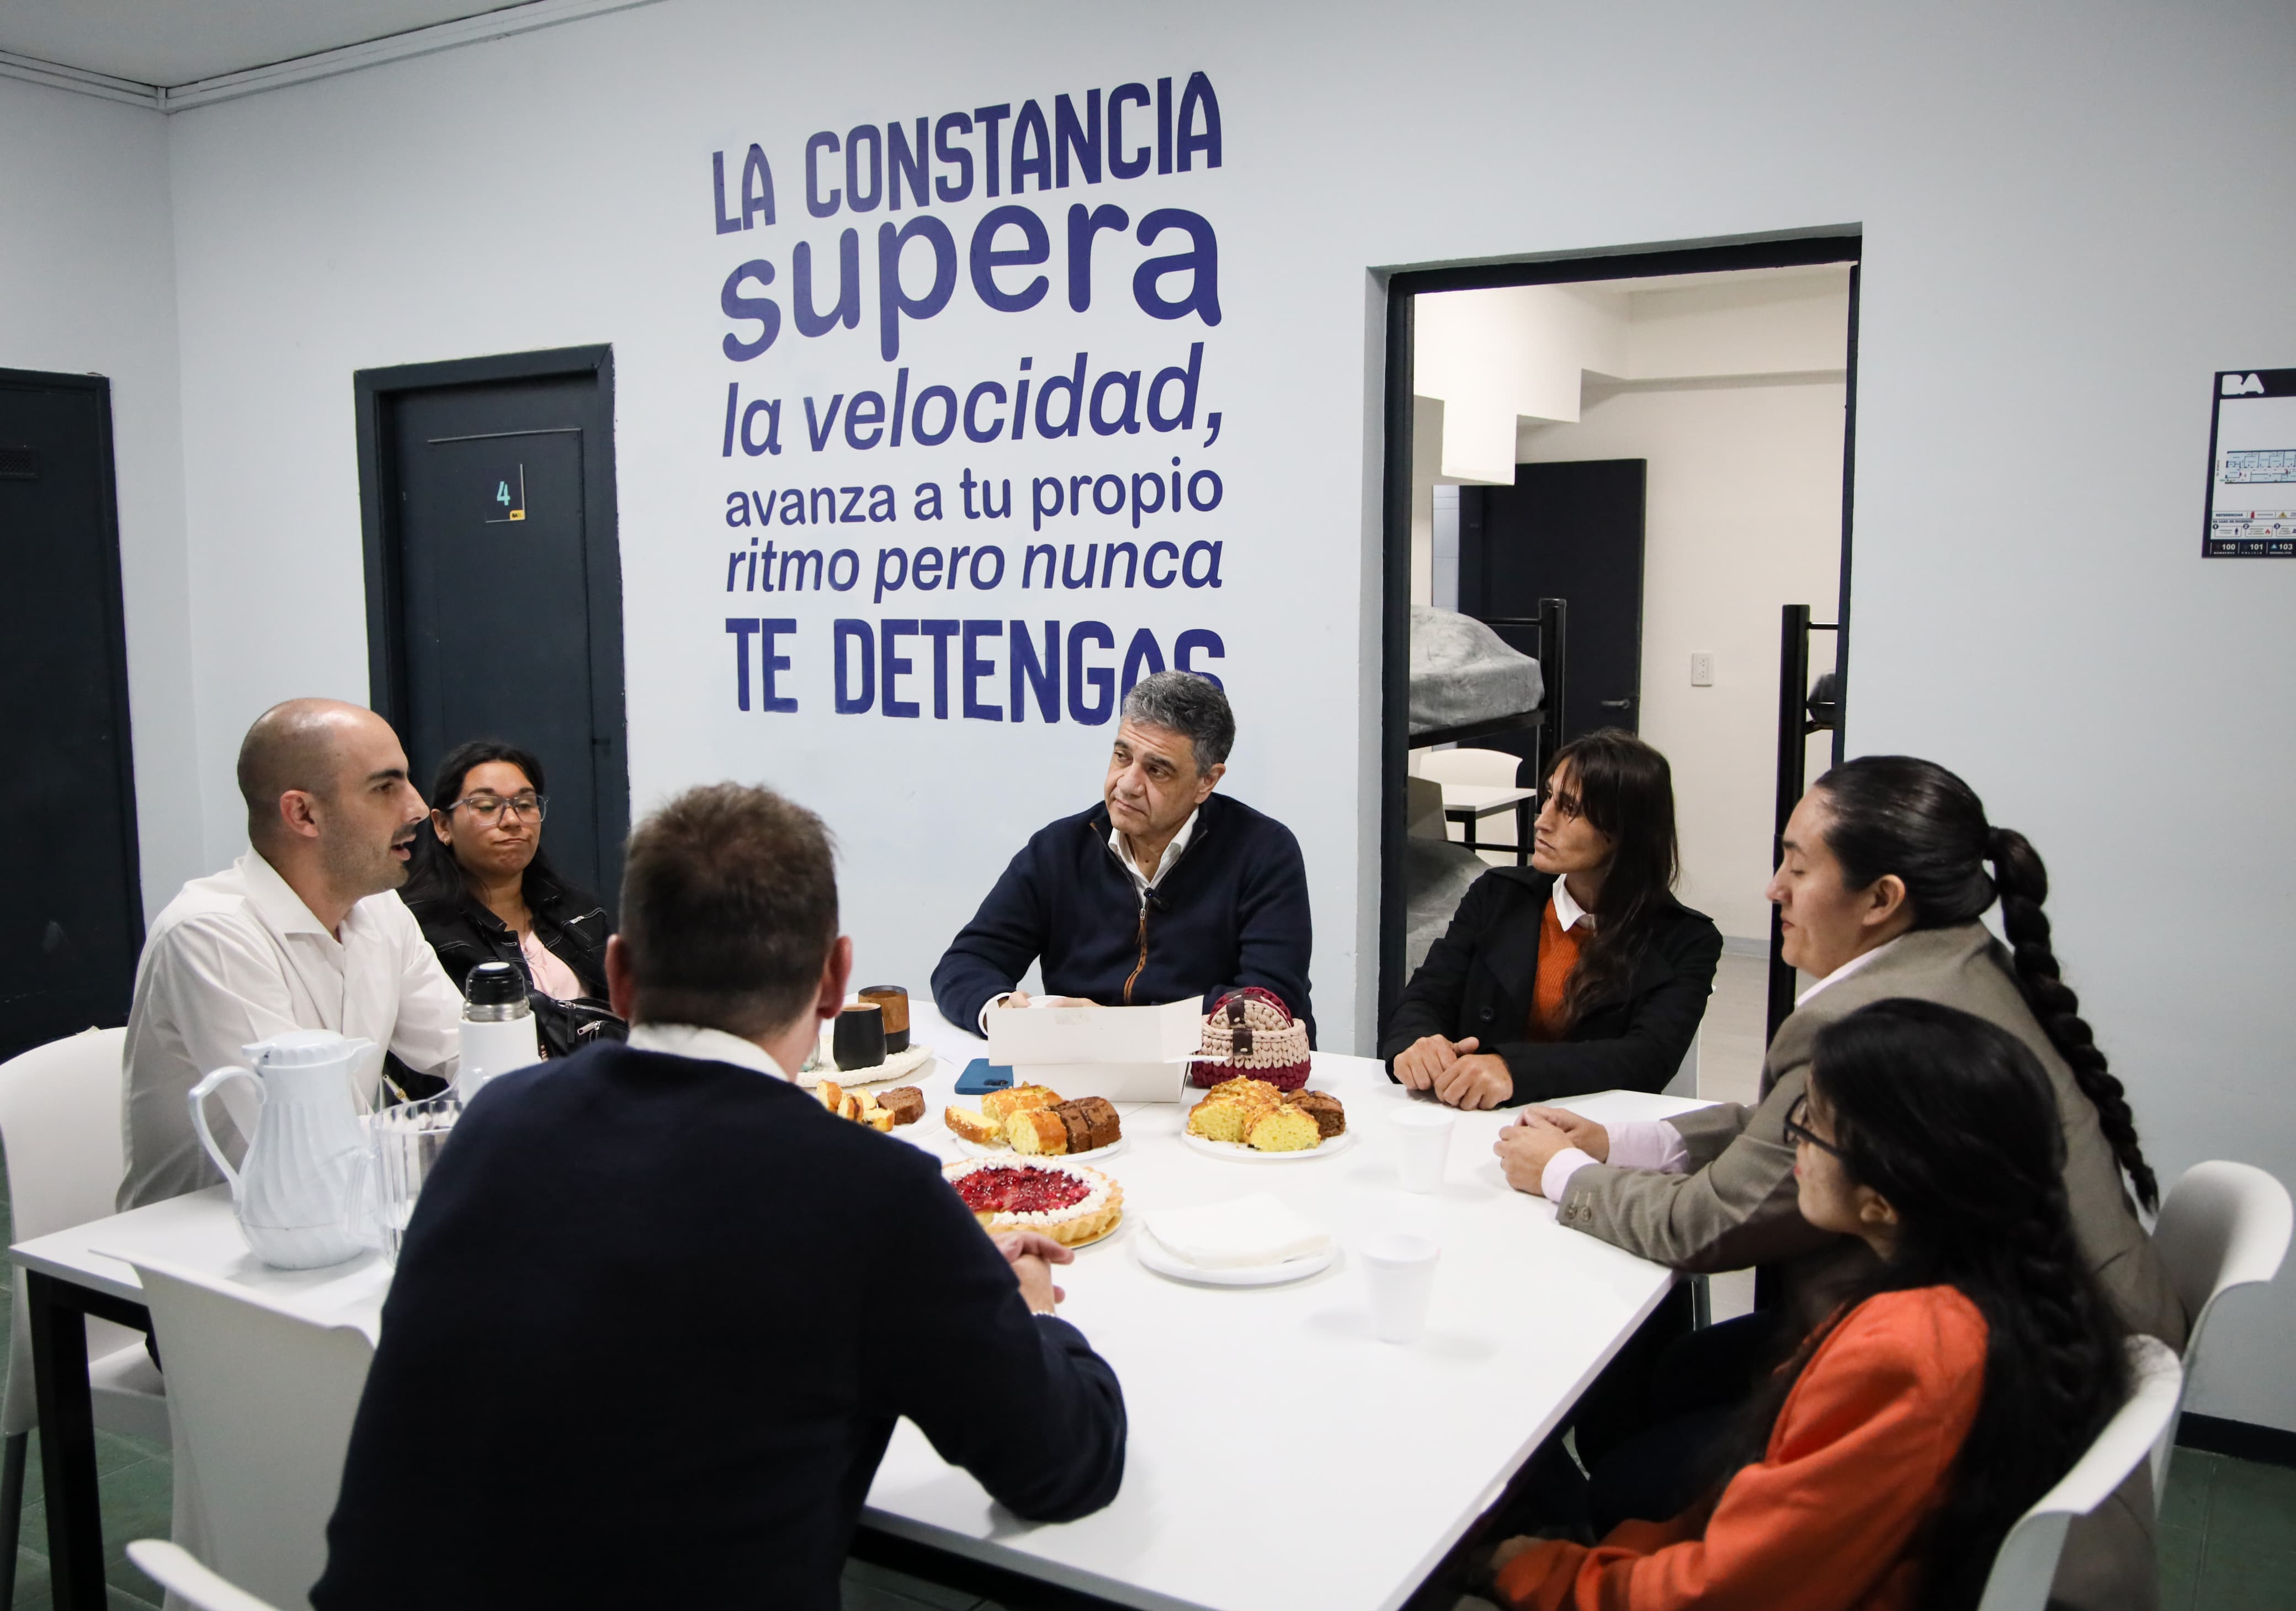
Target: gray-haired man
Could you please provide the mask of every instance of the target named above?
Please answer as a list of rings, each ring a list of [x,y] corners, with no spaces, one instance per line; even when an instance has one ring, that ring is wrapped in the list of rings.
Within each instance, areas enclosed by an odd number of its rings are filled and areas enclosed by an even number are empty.
[[[1168,670],[1144,678],[1127,694],[1100,804],[1042,828],[1016,856],[934,971],[935,1003],[951,1023],[978,1027],[988,1005],[1024,1000],[1015,987],[1032,962],[1040,962],[1046,993],[1109,1005],[1155,1005],[1200,996],[1207,1007],[1223,991],[1245,984],[1270,990],[1315,1032],[1308,990],[1312,929],[1303,859],[1294,835],[1280,823],[1216,791],[1235,733],[1233,714],[1218,686],[1193,673]]]

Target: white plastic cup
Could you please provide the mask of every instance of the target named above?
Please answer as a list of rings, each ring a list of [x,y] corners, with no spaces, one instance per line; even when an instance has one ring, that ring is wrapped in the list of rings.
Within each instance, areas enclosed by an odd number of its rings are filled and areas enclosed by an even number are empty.
[[[1432,1238],[1404,1233],[1382,1233],[1365,1243],[1360,1250],[1370,1287],[1374,1330],[1381,1341],[1406,1344],[1416,1340],[1424,1331],[1440,1247]]]
[[[1439,1190],[1445,1177],[1456,1114],[1449,1108],[1415,1103],[1393,1114],[1391,1119],[1398,1146],[1400,1185],[1406,1191],[1430,1195]]]

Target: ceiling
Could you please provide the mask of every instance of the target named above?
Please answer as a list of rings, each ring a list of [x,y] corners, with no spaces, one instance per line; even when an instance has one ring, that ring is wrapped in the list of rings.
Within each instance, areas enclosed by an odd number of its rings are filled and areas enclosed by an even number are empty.
[[[172,87],[508,8],[518,0],[0,0],[0,51],[147,85]]]

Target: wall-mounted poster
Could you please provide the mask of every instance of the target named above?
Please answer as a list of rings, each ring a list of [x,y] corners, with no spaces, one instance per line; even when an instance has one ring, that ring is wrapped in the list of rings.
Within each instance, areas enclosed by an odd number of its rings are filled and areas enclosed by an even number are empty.
[[[2222,372],[2217,374],[2210,439],[2210,480],[2205,515],[2203,557],[2296,557],[2296,368]]]

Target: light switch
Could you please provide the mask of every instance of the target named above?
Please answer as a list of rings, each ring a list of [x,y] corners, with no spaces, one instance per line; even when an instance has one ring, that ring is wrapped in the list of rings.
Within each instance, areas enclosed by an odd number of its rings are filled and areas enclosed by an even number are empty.
[[[1693,651],[1691,656],[1691,667],[1690,682],[1693,686],[1710,686],[1715,684],[1714,656],[1711,652]]]

